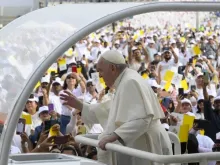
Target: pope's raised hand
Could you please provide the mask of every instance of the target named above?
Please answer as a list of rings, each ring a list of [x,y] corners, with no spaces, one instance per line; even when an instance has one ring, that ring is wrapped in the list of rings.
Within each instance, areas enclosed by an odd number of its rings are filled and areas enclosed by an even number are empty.
[[[71,93],[67,91],[64,91],[64,94],[60,94],[60,99],[64,101],[63,104],[63,105],[67,105],[73,108],[76,108],[76,103],[78,99]]]

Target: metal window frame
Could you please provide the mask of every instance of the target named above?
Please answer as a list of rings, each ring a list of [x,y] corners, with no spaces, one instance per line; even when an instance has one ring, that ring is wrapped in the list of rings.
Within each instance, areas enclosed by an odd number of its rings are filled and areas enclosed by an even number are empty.
[[[2,142],[0,158],[0,165],[7,165],[10,147],[16,125],[16,120],[17,122],[21,113],[23,106],[28,98],[29,95],[37,82],[41,77],[45,70],[66,50],[78,41],[93,32],[113,22],[132,16],[140,14],[161,11],[175,11],[179,12],[184,11],[199,11],[203,12],[208,11],[218,11],[220,8],[220,3],[216,2],[155,2],[153,3],[148,3],[125,9],[118,12],[113,13],[102,18],[96,21],[91,23],[85,27],[81,29],[73,35],[71,36],[54,50],[50,53],[46,59],[42,62],[40,66],[35,69],[30,77],[29,81],[27,82],[25,87],[21,93],[13,108],[13,112],[12,112],[8,122],[7,128],[4,133],[5,136],[1,137]],[[198,158],[200,158],[207,162],[206,158],[217,158],[216,155],[220,158],[220,154],[215,154],[215,155],[208,153],[205,157],[198,155]],[[191,158],[194,160],[199,160],[191,155],[188,156],[185,155],[177,157],[176,160],[184,160],[181,158]],[[209,157],[206,156],[209,155]],[[166,160],[168,159],[163,159]]]

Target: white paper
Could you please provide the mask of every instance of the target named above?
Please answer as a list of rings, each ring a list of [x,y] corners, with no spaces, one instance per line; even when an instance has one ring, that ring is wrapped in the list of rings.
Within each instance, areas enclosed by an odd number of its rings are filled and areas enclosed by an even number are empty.
[[[175,85],[177,87],[179,87],[181,83],[181,81],[183,77],[183,75],[175,73],[172,79],[171,83]]]
[[[68,70],[67,69],[67,65],[66,64],[64,65],[60,65],[59,67],[60,71]]]
[[[101,83],[98,82],[96,85],[97,92],[100,93],[104,88]]]
[[[91,74],[92,78],[93,85],[94,83],[95,85],[99,83],[99,74],[100,73],[96,72]]]

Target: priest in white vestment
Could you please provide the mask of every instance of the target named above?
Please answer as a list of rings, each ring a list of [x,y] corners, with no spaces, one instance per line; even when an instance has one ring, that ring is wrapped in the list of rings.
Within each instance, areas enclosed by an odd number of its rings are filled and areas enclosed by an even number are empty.
[[[146,160],[120,154],[116,154],[110,151],[105,151],[105,145],[108,143],[114,143],[141,150],[163,155],[172,155],[172,149],[170,140],[168,134],[161,124],[160,119],[165,117],[158,100],[150,86],[146,82],[137,72],[128,68],[127,67],[125,60],[119,52],[114,50],[104,52],[98,62],[97,67],[99,74],[104,80],[107,86],[116,88],[115,95],[113,99],[103,103],[90,105],[82,102],[67,92],[68,95],[61,95],[61,99],[65,101],[66,104],[82,111],[82,120],[87,124],[91,124],[100,123],[104,129],[104,131],[99,137],[99,147],[101,148],[98,152],[98,160],[109,165],[140,165],[161,164],[159,163],[153,163]]]

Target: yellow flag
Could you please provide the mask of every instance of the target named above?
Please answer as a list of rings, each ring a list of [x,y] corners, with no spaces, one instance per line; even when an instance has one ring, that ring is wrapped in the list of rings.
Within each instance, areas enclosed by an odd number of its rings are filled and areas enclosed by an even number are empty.
[[[181,125],[180,128],[178,135],[180,140],[180,142],[187,142],[188,140],[189,129],[189,125]]]
[[[62,58],[58,60],[58,64],[60,69],[60,71],[66,70],[67,68],[66,63],[66,59],[64,58]]]
[[[205,130],[203,129],[204,130],[200,130],[200,134],[203,135],[205,134]]]
[[[26,120],[26,124],[29,124],[27,125],[32,124],[32,118],[30,114],[22,114],[22,118]]]
[[[103,77],[99,78],[100,84],[104,87],[102,88],[106,88],[106,85],[103,78],[101,78]]]
[[[164,86],[164,88],[167,92],[168,91],[171,85],[171,82],[167,82]]]
[[[184,114],[183,121],[183,125],[189,125],[189,130],[193,127],[194,119],[196,118],[194,116],[190,116],[186,114]]]
[[[141,76],[145,79],[149,78],[147,77],[149,76],[145,73]]]
[[[40,81],[39,81],[34,88],[35,91],[41,84]]]
[[[140,32],[139,30],[140,36],[144,36],[144,30],[140,30]]]
[[[173,71],[169,70],[167,70],[164,76],[163,80],[166,81],[170,82],[172,80],[175,73]]]
[[[84,134],[86,134],[86,127],[84,125],[80,125],[78,128],[78,132]]]
[[[213,80],[214,83],[217,84],[219,83],[217,75],[214,75]]]
[[[82,67],[77,67],[77,73],[81,73],[82,71]]]
[[[186,39],[183,37],[181,37],[180,40],[180,42],[185,43]]]
[[[92,33],[91,36],[92,41],[95,37],[95,33]]]
[[[196,59],[193,59],[193,64],[195,67],[197,60]]]
[[[194,55],[201,55],[201,51],[199,46],[197,45],[193,47],[193,51]]]
[[[133,38],[135,40],[137,40],[138,36],[136,33]]]
[[[181,83],[182,88],[186,91],[187,89],[188,91],[188,85],[186,80],[182,80]]]
[[[59,131],[56,129],[54,129],[53,125],[50,129],[49,134],[50,138],[52,136],[59,136]]]

